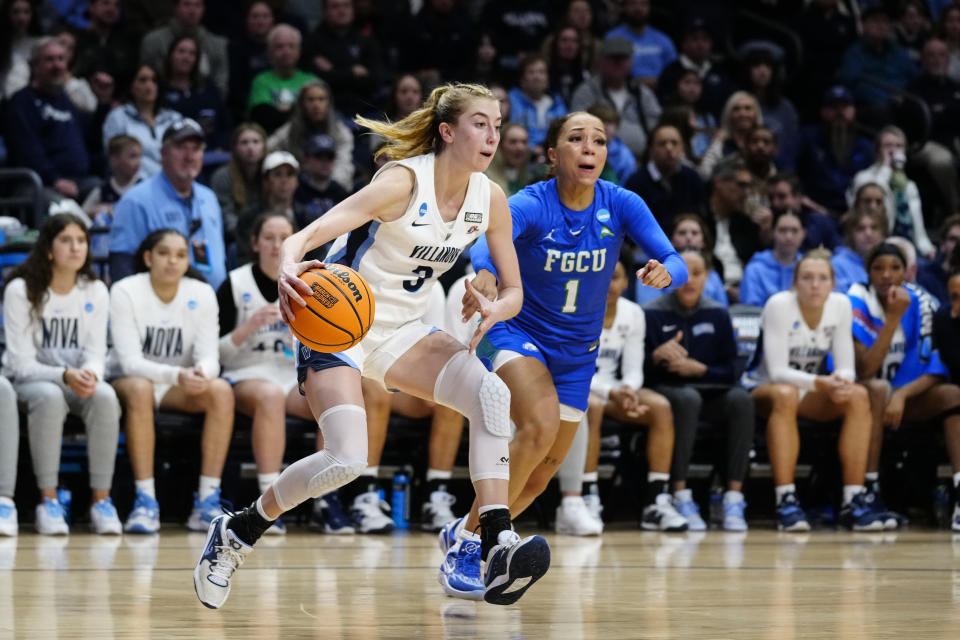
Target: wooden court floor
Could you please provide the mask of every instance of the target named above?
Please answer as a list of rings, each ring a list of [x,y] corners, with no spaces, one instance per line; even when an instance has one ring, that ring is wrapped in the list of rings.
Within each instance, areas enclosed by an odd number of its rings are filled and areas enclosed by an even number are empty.
[[[24,533],[18,539],[0,538],[0,638],[191,638],[438,639],[590,638],[771,639],[960,638],[960,538],[943,531],[913,530],[892,535],[827,532],[793,535],[757,529],[748,533],[658,534],[620,528],[593,540],[548,535],[554,557],[550,572],[514,607],[499,607],[447,598],[434,580],[439,558],[434,536],[421,533],[339,537],[292,529],[285,539],[265,538],[235,577],[232,596],[222,611],[208,611],[195,600],[191,573],[204,536],[169,527],[158,537],[100,537],[79,533],[59,539]]]

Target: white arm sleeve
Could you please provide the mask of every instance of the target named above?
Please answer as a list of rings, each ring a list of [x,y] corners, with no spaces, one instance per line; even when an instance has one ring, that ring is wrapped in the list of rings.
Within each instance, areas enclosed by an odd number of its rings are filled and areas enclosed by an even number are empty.
[[[856,379],[854,344],[852,330],[852,308],[848,297],[840,295],[836,296],[831,294],[828,304],[836,300],[837,330],[833,337],[832,352],[834,367],[834,373],[839,377],[852,381]]]
[[[641,308],[631,306],[632,316],[630,333],[627,335],[621,360],[622,383],[633,389],[640,389],[643,385],[644,379],[643,374],[645,341],[645,315]]]
[[[4,359],[14,378],[19,381],[49,380],[54,381],[61,380],[64,372],[64,367],[45,364],[40,362],[37,357],[37,351],[33,340],[37,329],[37,321],[31,317],[31,306],[26,294],[26,285],[24,280],[18,278],[9,284],[4,295],[3,314],[6,336],[6,353]]]
[[[193,356],[194,365],[200,368],[207,378],[215,378],[219,376],[220,370],[219,329],[219,309],[214,290],[204,282],[198,297],[203,313],[199,314],[201,322],[196,329]]]
[[[775,296],[770,299],[765,306],[762,313],[762,322],[764,359],[771,382],[792,384],[802,389],[813,390],[815,386],[816,375],[789,367],[789,348],[788,337],[790,325],[789,305],[793,302],[788,296]]]
[[[110,332],[119,365],[123,376],[133,376],[146,378],[152,381],[174,385],[178,384],[180,367],[151,361],[143,357],[139,331],[137,326],[135,305],[129,293],[123,288],[115,285],[110,296]]]
[[[100,281],[89,283],[92,288],[93,310],[84,320],[85,328],[81,368],[94,372],[99,380],[103,380],[107,348],[107,335],[109,315],[109,294],[105,285]]]

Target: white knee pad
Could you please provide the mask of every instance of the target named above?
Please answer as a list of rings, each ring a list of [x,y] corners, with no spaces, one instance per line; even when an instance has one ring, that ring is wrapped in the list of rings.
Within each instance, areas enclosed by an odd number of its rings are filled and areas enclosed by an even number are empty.
[[[309,498],[319,497],[348,483],[362,474],[367,464],[367,446],[366,415],[364,409],[355,405],[338,405],[327,410],[320,416],[318,423],[324,437],[324,449],[287,467],[273,483],[273,490],[278,506],[284,511],[288,511]]]
[[[510,390],[496,374],[488,372],[477,358],[466,351],[461,351],[451,357],[438,376],[434,390],[434,399],[438,403],[458,411],[468,419],[470,439],[470,472],[472,481],[488,479],[509,479],[509,442],[512,437],[510,418]]]

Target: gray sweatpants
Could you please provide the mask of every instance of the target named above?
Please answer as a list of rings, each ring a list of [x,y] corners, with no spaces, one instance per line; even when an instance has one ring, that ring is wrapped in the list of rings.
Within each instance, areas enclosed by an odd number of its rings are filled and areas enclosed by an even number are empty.
[[[735,386],[727,390],[702,390],[691,387],[659,385],[654,390],[665,396],[670,403],[674,418],[675,439],[671,469],[671,481],[685,481],[694,444],[698,421],[701,415],[714,425],[725,425],[727,432],[727,481],[742,481],[746,474],[755,427],[755,412],[753,399],[745,389]]]
[[[63,425],[69,412],[81,417],[86,427],[88,456],[90,472],[90,486],[94,489],[107,490],[111,489],[117,446],[121,409],[113,387],[102,381],[98,382],[95,393],[88,398],[80,398],[64,382],[32,381],[14,384],[21,407],[27,412],[30,451],[39,489],[47,489],[57,487]]]
[[[5,377],[0,376],[0,496],[10,497],[14,495],[18,462],[19,440],[19,419],[16,394],[12,385]]]

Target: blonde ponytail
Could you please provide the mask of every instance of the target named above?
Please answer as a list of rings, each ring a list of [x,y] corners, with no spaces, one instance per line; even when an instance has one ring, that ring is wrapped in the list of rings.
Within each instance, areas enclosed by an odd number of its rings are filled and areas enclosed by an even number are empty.
[[[396,122],[372,120],[357,115],[355,122],[386,139],[386,143],[376,152],[375,157],[385,156],[390,160],[398,160],[428,153],[440,153],[445,145],[439,133],[439,124],[444,123],[454,125],[471,99],[497,99],[487,87],[477,84],[455,83],[440,86],[433,90],[422,106],[406,117]]]

